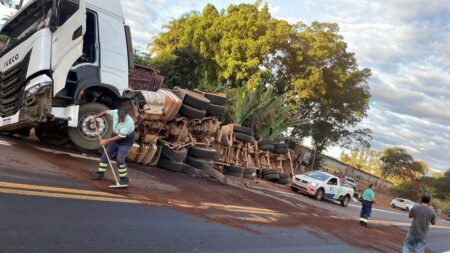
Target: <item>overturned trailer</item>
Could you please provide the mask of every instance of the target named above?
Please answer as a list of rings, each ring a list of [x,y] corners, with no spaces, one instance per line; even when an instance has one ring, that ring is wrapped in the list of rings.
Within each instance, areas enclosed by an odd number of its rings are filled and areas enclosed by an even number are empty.
[[[232,124],[223,124],[221,120],[225,113],[225,106],[229,102],[225,94],[186,90],[178,87],[171,90],[167,89],[160,89],[156,91],[130,91],[127,95],[129,109],[132,113],[137,123],[136,132],[136,142],[129,154],[128,159],[135,162],[150,166],[157,166],[170,171],[181,172],[194,176],[214,178],[225,184],[226,180],[225,175],[254,179],[258,177],[279,183],[286,184],[290,182],[290,177],[293,173],[292,160],[286,143],[274,143],[268,139],[261,142],[255,141],[253,129]]]

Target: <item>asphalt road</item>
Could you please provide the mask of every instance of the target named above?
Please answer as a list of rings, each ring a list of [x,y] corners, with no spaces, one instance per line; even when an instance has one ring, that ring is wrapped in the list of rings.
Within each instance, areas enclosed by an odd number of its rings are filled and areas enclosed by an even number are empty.
[[[126,197],[98,190],[80,179],[67,174],[60,167],[41,155],[33,157],[23,157],[24,153],[28,155],[36,148],[33,141],[0,137],[0,238],[1,252],[335,252],[370,252],[353,246],[323,231],[317,232],[307,228],[286,228],[270,226],[254,225],[254,231],[249,231],[219,224],[169,208],[140,204]],[[359,206],[344,208],[329,202],[317,202],[304,196],[287,194],[295,200],[310,203],[344,216],[359,215]],[[450,249],[448,242],[450,230],[442,229],[431,231],[429,248],[436,252],[443,252]],[[410,222],[403,211],[374,210],[372,219],[405,223]],[[91,159],[85,156],[69,158],[65,156],[61,159]],[[43,150],[52,148],[38,144],[37,147]],[[440,226],[448,226],[448,223],[440,222]]]

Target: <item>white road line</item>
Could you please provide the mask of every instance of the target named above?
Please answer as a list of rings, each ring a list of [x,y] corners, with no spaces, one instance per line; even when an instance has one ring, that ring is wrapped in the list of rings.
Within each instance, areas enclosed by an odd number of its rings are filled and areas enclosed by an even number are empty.
[[[372,208],[372,210],[374,210],[382,212],[394,214],[401,215],[405,215],[405,213],[402,213],[391,211],[386,210],[377,208]],[[350,204],[348,205],[350,206],[360,208],[362,207],[360,205]]]
[[[0,145],[7,146],[12,146],[12,144],[10,142],[6,141],[0,140]]]

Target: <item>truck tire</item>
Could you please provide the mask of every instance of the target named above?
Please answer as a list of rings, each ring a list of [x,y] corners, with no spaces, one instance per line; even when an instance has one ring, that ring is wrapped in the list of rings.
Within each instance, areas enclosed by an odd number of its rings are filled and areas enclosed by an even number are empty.
[[[315,199],[319,201],[323,200],[324,192],[325,191],[321,188],[319,189],[318,189],[314,197],[315,197]]]
[[[277,180],[277,183],[285,185],[290,183],[290,182],[289,178],[281,178],[281,176],[279,180]]]
[[[167,159],[163,157],[161,157],[158,162],[157,166],[163,169],[175,172],[181,172],[184,166],[184,163],[172,161]]]
[[[222,96],[217,94],[211,93],[205,93],[205,97],[209,99],[211,103],[216,105],[223,106],[227,104],[228,100],[229,99],[225,96]]]
[[[183,116],[187,117],[191,119],[202,119],[205,117],[206,113],[206,111],[204,110],[197,109],[188,105],[184,104],[180,107],[179,113],[182,117]]]
[[[341,203],[340,201],[341,206],[346,207],[348,206],[350,199],[350,198],[347,194],[341,201]]]
[[[193,177],[201,177],[201,171],[187,164],[183,164],[183,168],[182,168],[181,172],[189,175]]]
[[[218,151],[216,149],[210,148],[195,147],[191,147],[189,150],[189,156],[193,156],[192,157],[204,159],[217,161],[219,157]]]
[[[266,174],[268,175],[264,175],[262,178],[269,181],[276,181],[280,179],[279,175],[277,174]]]
[[[262,169],[262,176],[264,176],[270,174],[277,174],[278,176],[278,170],[276,169]]]
[[[276,148],[276,146],[273,152],[275,154],[288,154],[289,150],[288,152],[288,148]]]
[[[274,151],[275,149],[274,145],[265,144],[267,145],[263,145],[259,146],[259,150],[264,151]]]
[[[269,145],[273,146],[274,145],[272,140],[268,139],[264,139],[266,140],[262,140],[258,142],[258,145],[261,146]]]
[[[236,173],[243,174],[244,172],[244,168],[243,168],[239,166],[233,165],[227,166],[225,165],[223,170],[225,174],[226,173]]]
[[[81,106],[79,110],[78,127],[68,127],[68,135],[71,141],[77,146],[85,150],[97,150],[101,148],[95,127],[89,123],[90,118],[95,115],[103,111],[109,110],[108,106],[98,103],[89,103]],[[103,125],[99,129],[102,138],[108,138],[111,136],[113,129],[113,125],[111,117],[106,116],[99,119]]]
[[[239,173],[235,172],[226,171],[222,174],[236,177],[243,178],[244,174],[243,173]]]
[[[208,106],[210,103],[209,99],[200,94],[195,94],[195,95],[188,93],[186,93],[184,98],[183,103],[184,104],[199,110],[205,110]]]
[[[67,128],[62,129],[59,127],[36,127],[35,129],[35,133],[39,140],[43,142],[44,143],[49,144],[55,146],[63,146],[70,143],[70,139],[67,132]]]
[[[254,136],[254,132],[252,128],[246,127],[235,125],[233,129],[234,132],[237,133],[242,133],[253,137]]]
[[[226,110],[226,108],[222,106],[211,104],[207,107],[206,112],[212,115],[218,116],[220,117],[224,115]]]
[[[223,174],[213,168],[213,164],[215,164],[211,161],[206,161],[188,156],[186,162],[188,164],[195,168],[200,170],[205,174],[211,177],[216,179],[223,184],[227,184],[226,178],[225,178]]]
[[[187,156],[187,149],[185,148],[183,148],[179,150],[173,150],[166,146],[162,147],[162,155],[169,160],[179,162],[181,162],[185,160]]]
[[[234,135],[236,139],[247,143],[251,143],[255,142],[255,141],[254,137],[251,136],[243,133],[237,132],[235,132]]]

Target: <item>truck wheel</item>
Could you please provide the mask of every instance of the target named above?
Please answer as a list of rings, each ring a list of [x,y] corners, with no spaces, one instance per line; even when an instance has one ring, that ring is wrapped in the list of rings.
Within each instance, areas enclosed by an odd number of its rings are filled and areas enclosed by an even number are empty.
[[[107,106],[97,103],[89,103],[81,106],[79,111],[78,126],[76,127],[70,127],[68,130],[68,134],[72,142],[77,146],[83,149],[88,150],[96,150],[101,148],[96,130],[94,125],[90,123],[90,119],[95,115],[103,111],[110,110]],[[111,136],[113,129],[112,119],[109,117],[102,117],[97,119],[97,126],[99,131],[102,138],[108,138]]]
[[[321,201],[323,198],[324,194],[324,190],[322,189],[318,189],[315,195],[315,199]]]
[[[350,201],[349,196],[345,196],[343,200],[341,200],[341,206],[346,207],[348,206],[349,202]]]
[[[35,129],[35,133],[41,142],[48,144],[55,146],[63,146],[70,143],[70,139],[67,132],[67,128],[63,128],[55,126],[51,127],[36,127]]]
[[[396,208],[395,204],[391,204],[392,209],[393,208]]]

